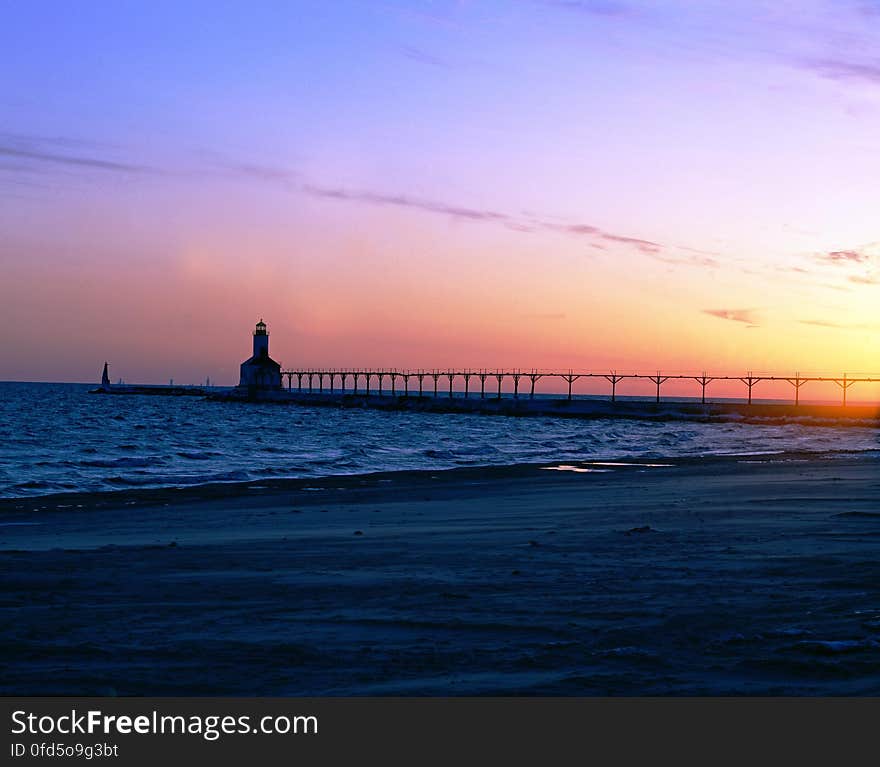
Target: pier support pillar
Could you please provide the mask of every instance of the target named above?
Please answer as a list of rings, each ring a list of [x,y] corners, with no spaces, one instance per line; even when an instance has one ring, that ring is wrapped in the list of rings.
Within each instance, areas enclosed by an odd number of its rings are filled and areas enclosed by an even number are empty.
[[[616,386],[618,382],[622,380],[624,376],[615,374],[616,372],[611,373],[613,374],[603,376],[612,384],[611,402],[616,402]]]
[[[668,380],[668,377],[664,377],[660,375],[659,370],[657,375],[648,378],[656,385],[656,395],[655,402],[659,404],[661,400],[660,395],[660,390],[661,384]]]
[[[530,391],[530,399],[534,399],[535,391],[536,381],[543,377],[541,374],[537,374],[534,370],[529,376],[531,384]]]
[[[753,376],[751,370],[745,378],[739,379],[748,386],[748,393],[747,404],[752,406],[752,394],[753,386],[762,379],[758,377]]]
[[[573,382],[581,377],[573,374],[570,369],[569,374],[562,376],[564,380],[568,382],[568,394],[567,398],[570,402],[572,399],[572,392]]]
[[[847,395],[848,389],[856,383],[856,381],[848,380],[847,376],[845,373],[842,379],[835,379],[834,381],[842,390],[842,406],[847,407]]]
[[[704,371],[700,377],[696,377],[694,380],[698,382],[701,386],[701,404],[706,405],[706,389],[707,385],[713,381],[714,379],[707,376],[707,373]]]
[[[795,387],[795,398],[794,403],[795,407],[799,407],[799,396],[800,388],[808,381],[802,380],[799,373],[797,373],[794,379],[786,379]]]

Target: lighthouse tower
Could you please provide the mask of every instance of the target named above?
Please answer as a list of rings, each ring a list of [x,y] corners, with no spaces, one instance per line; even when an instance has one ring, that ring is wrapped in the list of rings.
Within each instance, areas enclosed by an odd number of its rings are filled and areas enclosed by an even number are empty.
[[[253,359],[268,358],[268,349],[269,335],[264,321],[260,319],[255,328],[253,335]]]
[[[281,389],[281,379],[280,364],[269,357],[269,336],[266,325],[261,318],[253,333],[253,356],[241,364],[239,387],[248,389],[249,391],[262,390],[276,390]]]

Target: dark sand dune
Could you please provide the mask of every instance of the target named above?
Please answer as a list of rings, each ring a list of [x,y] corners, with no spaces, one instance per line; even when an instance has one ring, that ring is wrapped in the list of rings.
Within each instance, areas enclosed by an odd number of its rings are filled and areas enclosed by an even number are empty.
[[[670,462],[667,467],[621,466],[606,472],[545,471],[535,467],[476,469],[106,494],[60,496],[0,502],[0,656],[4,660],[0,689],[5,694],[457,695],[462,694],[626,695],[779,694],[880,694],[880,465],[875,458],[791,458],[771,461],[724,459]]]

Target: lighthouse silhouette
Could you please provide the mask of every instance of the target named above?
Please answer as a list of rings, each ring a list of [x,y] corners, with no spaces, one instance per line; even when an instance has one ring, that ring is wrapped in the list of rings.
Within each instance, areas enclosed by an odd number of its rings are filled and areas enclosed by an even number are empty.
[[[272,390],[281,390],[281,365],[269,357],[269,335],[266,325],[262,318],[257,324],[253,333],[253,355],[240,365],[240,378],[239,387],[249,391]]]

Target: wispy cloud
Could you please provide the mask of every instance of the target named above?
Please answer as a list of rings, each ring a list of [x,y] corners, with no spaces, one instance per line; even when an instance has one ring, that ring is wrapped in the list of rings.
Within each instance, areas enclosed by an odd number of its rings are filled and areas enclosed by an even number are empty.
[[[624,16],[633,13],[632,7],[626,4],[612,0],[541,0],[540,5],[547,6],[569,11],[600,16]]]
[[[659,254],[664,247],[657,242],[635,237],[607,232],[596,226],[587,224],[562,224],[547,220],[537,220],[536,223],[542,228],[577,236],[585,236],[607,242],[633,246],[644,253]]]
[[[684,255],[678,256],[656,255],[657,260],[674,265],[678,265],[693,266],[711,269],[719,268],[721,264],[717,259],[711,256],[695,254],[696,255]]]
[[[846,270],[846,280],[850,283],[860,285],[875,285],[880,284],[880,275],[876,269],[878,249],[878,243],[872,243],[856,248],[837,250],[814,255],[816,261]],[[850,273],[856,269],[859,273]]]
[[[854,80],[872,83],[880,85],[880,61],[849,60],[841,59],[825,59],[823,60],[806,60],[802,62],[803,67],[811,70],[828,79],[837,80]]]
[[[290,182],[299,179],[299,174],[295,171],[289,170],[285,168],[249,163],[231,163],[224,166],[230,173],[252,178],[257,180],[279,182]]]
[[[819,254],[816,258],[821,261],[836,264],[850,264],[855,263],[859,264],[868,262],[870,259],[870,255],[862,251],[853,249],[837,250]]]
[[[745,324],[751,327],[758,327],[755,309],[702,309],[703,313],[717,318]]]
[[[425,212],[473,222],[488,222],[502,225],[509,229],[528,233],[538,230],[547,230],[590,239],[594,243],[612,243],[633,247],[643,253],[657,257],[663,252],[665,246],[657,242],[632,236],[607,231],[595,225],[582,223],[562,223],[549,217],[532,216],[522,217],[491,209],[475,208],[398,194],[389,194],[363,190],[353,190],[306,184],[302,188],[305,192],[319,197],[344,201],[409,208]],[[676,260],[677,264],[685,260]]]
[[[591,223],[566,221],[558,216],[529,213],[516,214],[494,209],[446,202],[405,194],[339,187],[304,180],[297,171],[281,166],[229,159],[207,151],[199,152],[189,170],[172,172],[151,164],[133,162],[121,157],[119,147],[72,139],[54,139],[0,134],[0,173],[5,173],[5,181],[26,179],[37,173],[49,174],[60,170],[125,174],[159,174],[167,176],[193,177],[217,175],[282,186],[290,190],[329,200],[409,209],[461,221],[491,223],[520,233],[553,232],[584,239],[590,246],[603,250],[615,245],[633,249],[662,262],[677,265],[715,268],[720,265],[716,260],[694,249],[667,245],[623,232],[610,231]]]
[[[858,323],[841,323],[830,321],[810,319],[806,320],[798,320],[802,324],[832,329],[843,329],[845,330],[854,329],[858,330],[873,329],[880,327],[876,324]]]
[[[452,64],[447,60],[427,52],[420,48],[408,45],[400,46],[400,50],[403,56],[413,61],[430,66],[448,68]]]
[[[369,191],[349,190],[342,188],[331,188],[307,184],[302,187],[307,193],[317,196],[337,200],[361,202],[371,204],[411,208],[423,211],[471,221],[487,221],[506,223],[514,220],[508,215],[497,211],[459,206],[397,194],[386,194]]]
[[[815,253],[810,257],[813,262],[829,265],[849,282],[856,285],[880,285],[880,274],[876,268],[880,251],[880,243],[872,242],[857,248],[848,248],[840,250],[833,250],[822,253]],[[852,290],[847,287],[828,284],[827,279],[829,274],[826,270],[822,275],[826,280],[822,286],[839,290]],[[809,270],[799,267],[791,267],[801,272],[809,272]]]
[[[84,153],[82,150],[88,147],[96,148],[100,145],[74,139],[57,138],[53,139],[17,136],[5,134],[0,136],[0,157],[12,158],[16,163],[18,172],[45,172],[60,167],[72,167],[87,170],[130,173],[157,173],[158,169],[147,165],[123,161]]]

